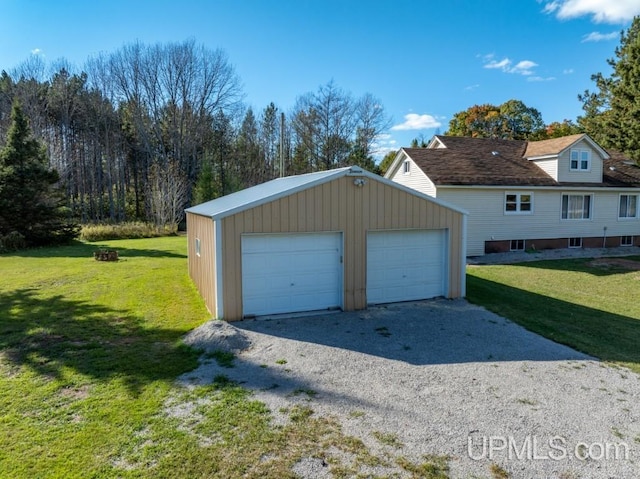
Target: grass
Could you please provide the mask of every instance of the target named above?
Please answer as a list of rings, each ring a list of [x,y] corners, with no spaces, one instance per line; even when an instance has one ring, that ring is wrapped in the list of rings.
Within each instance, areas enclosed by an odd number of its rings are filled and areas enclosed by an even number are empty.
[[[511,477],[510,475],[505,469],[498,465],[494,463],[492,463],[490,467],[491,474],[494,479],[508,479]]]
[[[157,240],[114,241],[99,245],[78,243],[70,246],[31,250],[0,256],[0,411],[0,467],[6,477],[76,477],[108,474],[113,470],[110,459],[122,444],[126,444],[160,410],[176,376],[197,365],[197,354],[180,343],[180,336],[207,319],[207,312],[185,272],[185,238],[174,237]],[[112,263],[94,261],[91,253],[101,247],[119,250],[121,261]]]
[[[288,412],[288,423],[275,426],[265,405],[253,399],[248,391],[221,374],[208,386],[180,387],[174,379],[198,366],[197,352],[181,343],[180,337],[210,317],[187,274],[185,237],[162,238],[106,241],[95,244],[78,242],[69,246],[29,250],[0,255],[0,476],[10,478],[182,478],[293,478],[292,465],[306,457],[326,457],[334,477],[356,477],[365,466],[382,463],[359,439],[345,435],[337,421],[317,416],[310,407],[295,405]],[[96,249],[118,250],[119,262],[97,262],[92,257]],[[229,354],[211,353],[211,357],[224,366],[240,360]],[[298,392],[312,398],[315,392],[307,388]]]
[[[398,435],[394,433],[385,433],[378,431],[373,431],[372,434],[380,444],[385,445],[396,448],[402,448],[403,444],[399,440]]]
[[[80,238],[85,241],[103,241],[121,239],[148,238],[176,235],[177,231],[176,226],[166,227],[162,228],[150,223],[138,222],[124,222],[126,223],[108,224],[91,224],[83,225],[80,231]]]
[[[449,458],[446,456],[424,456],[424,461],[419,463],[414,463],[403,457],[397,458],[396,463],[406,471],[412,474],[411,478],[422,479],[447,479],[449,476]]]
[[[615,266],[599,266],[586,259],[545,261],[508,265],[477,266],[468,268],[467,281],[468,299],[529,329],[548,338],[609,362],[629,367],[640,374],[640,304],[640,272]],[[629,258],[640,262],[639,257]]]
[[[217,350],[209,353],[205,354],[205,357],[215,359],[218,365],[222,367],[229,368],[234,368],[234,362],[235,356],[232,352]]]

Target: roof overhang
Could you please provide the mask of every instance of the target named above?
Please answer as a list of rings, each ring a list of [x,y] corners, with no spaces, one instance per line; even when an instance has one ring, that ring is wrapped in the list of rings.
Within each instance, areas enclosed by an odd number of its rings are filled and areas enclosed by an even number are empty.
[[[390,179],[395,173],[401,164],[405,159],[410,158],[409,154],[403,149],[405,148],[400,148],[396,155],[396,156],[390,166],[385,173],[384,178]]]

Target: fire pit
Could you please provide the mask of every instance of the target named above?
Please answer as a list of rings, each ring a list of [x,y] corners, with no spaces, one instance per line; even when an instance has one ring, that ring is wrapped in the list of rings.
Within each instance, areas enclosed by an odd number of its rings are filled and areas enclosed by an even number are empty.
[[[94,253],[94,259],[98,261],[118,261],[118,252],[113,250],[100,250],[95,252]]]

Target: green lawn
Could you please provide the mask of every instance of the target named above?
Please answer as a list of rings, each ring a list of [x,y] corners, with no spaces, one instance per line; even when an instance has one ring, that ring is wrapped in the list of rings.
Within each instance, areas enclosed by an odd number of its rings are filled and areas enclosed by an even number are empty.
[[[247,391],[220,376],[212,385],[187,388],[176,386],[176,377],[196,367],[198,353],[180,343],[182,335],[210,318],[187,274],[186,237],[162,238],[113,241],[34,250],[0,256],[0,478],[127,478],[131,477],[176,478],[292,478],[291,466],[302,457],[328,457],[326,450],[338,450],[353,458],[349,464],[329,462],[335,477],[353,477],[366,464],[394,464],[416,477],[447,478],[447,463],[441,458],[428,458],[422,463],[372,455],[360,440],[344,435],[336,421],[316,416],[310,407],[290,409],[288,426],[272,426],[269,412],[264,405],[252,399]],[[99,248],[118,249],[120,262],[95,262],[91,254]],[[173,409],[185,412],[182,416],[168,413]],[[229,367],[234,358],[222,357]]]
[[[467,270],[467,296],[469,301],[483,306],[541,335],[607,361],[624,365],[640,373],[640,272],[613,262],[607,265],[606,260],[592,263],[589,259],[543,261],[510,265],[470,266]],[[640,261],[640,256],[624,260]]]

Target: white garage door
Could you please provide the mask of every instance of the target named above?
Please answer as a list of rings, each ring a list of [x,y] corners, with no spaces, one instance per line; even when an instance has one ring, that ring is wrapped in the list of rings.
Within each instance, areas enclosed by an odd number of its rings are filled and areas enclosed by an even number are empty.
[[[397,231],[376,231],[367,233],[367,303],[374,304],[427,299],[445,294],[445,230],[399,230]]]
[[[340,233],[314,233],[310,234],[282,234],[242,235],[242,277],[243,311],[244,315],[262,315],[317,310],[341,307],[342,289],[342,237]]]

